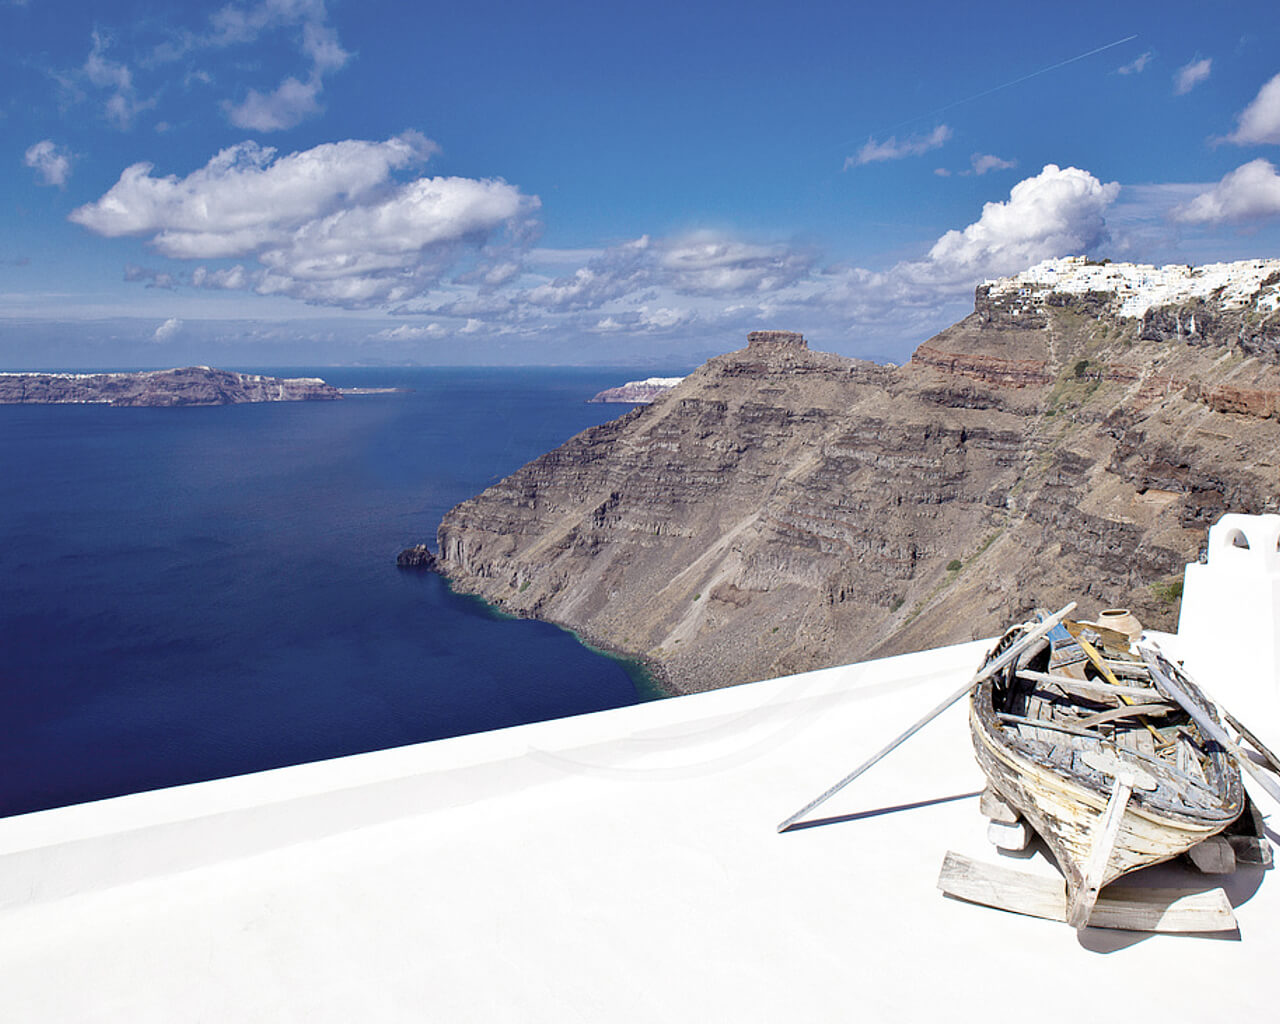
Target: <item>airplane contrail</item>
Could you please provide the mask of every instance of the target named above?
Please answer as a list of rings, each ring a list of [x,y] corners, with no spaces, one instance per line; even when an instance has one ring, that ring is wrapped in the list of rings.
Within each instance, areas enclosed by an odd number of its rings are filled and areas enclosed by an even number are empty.
[[[892,131],[925,118],[931,117],[964,104],[971,102],[1073,63],[1139,38],[1137,33],[1126,37],[1093,49],[1084,53],[1037,70],[1015,79],[908,119],[889,127],[884,131]],[[856,140],[842,144],[847,147],[856,144]]]

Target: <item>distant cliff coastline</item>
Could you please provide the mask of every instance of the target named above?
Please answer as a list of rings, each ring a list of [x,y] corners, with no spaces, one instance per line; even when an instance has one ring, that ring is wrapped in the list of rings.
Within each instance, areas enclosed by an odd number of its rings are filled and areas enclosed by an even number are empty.
[[[643,380],[631,381],[617,387],[606,389],[596,394],[589,402],[596,403],[619,403],[648,404],[680,383],[684,377],[651,377]]]
[[[201,367],[155,371],[81,374],[77,373],[0,373],[0,404],[102,404],[114,406],[209,406],[245,403],[340,399],[340,392],[320,378],[280,378]]]
[[[1223,511],[1280,511],[1280,261],[1255,261],[1196,269],[1091,263],[1076,257],[978,287],[973,314],[923,343],[904,367],[884,366],[809,350],[800,334],[754,331],[746,348],[712,359],[656,401],[579,435],[447,513],[437,532],[437,563],[457,589],[478,594],[511,613],[543,618],[658,665],[677,689],[703,689],[990,635],[1032,608],[1082,599],[1086,613],[1121,604],[1155,628],[1175,627],[1183,565],[1197,557],[1209,526]]]

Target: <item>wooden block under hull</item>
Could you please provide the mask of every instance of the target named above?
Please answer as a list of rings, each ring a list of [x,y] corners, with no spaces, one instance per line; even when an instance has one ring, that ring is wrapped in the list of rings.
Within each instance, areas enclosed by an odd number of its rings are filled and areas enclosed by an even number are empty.
[[[1108,886],[1101,892],[1087,924],[1091,927],[1148,932],[1211,932],[1236,930],[1237,924],[1230,902],[1221,888],[1198,893],[1175,889]],[[1045,878],[973,860],[953,851],[946,852],[937,887],[945,893],[972,902],[1025,915],[1063,922],[1067,920],[1066,883],[1061,879]]]

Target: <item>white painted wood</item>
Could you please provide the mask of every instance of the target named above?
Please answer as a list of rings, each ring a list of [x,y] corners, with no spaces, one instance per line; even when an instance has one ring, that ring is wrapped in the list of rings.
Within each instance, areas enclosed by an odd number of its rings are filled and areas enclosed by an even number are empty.
[[[1001,798],[988,786],[981,794],[979,808],[981,814],[992,821],[1007,824],[1014,824],[1020,820],[1020,816],[1016,809],[1011,806]]]
[[[1080,756],[1083,762],[1091,768],[1115,778],[1127,773],[1130,777],[1132,788],[1147,791],[1154,791],[1158,786],[1155,778],[1140,768],[1126,762],[1109,750],[1084,751]]]
[[[1089,920],[1090,927],[1153,932],[1200,932],[1231,931],[1237,929],[1236,917],[1223,889],[1191,893],[1182,889],[1108,886],[1099,896]],[[1001,866],[980,862],[953,851],[946,852],[937,885],[942,892],[967,901],[1007,911],[1059,922],[1066,920],[1065,882],[1060,878],[1041,877]]]
[[[1116,777],[1108,803],[1091,836],[1091,847],[1083,868],[1083,883],[1070,898],[1067,915],[1068,923],[1078,929],[1086,927],[1092,910],[1104,881],[1105,875],[1121,826],[1121,822],[1133,788],[1134,774],[1123,768]]]
[[[1033,831],[1025,822],[1005,823],[991,820],[988,825],[987,834],[988,840],[999,849],[1012,852],[1023,851],[1030,843]]]

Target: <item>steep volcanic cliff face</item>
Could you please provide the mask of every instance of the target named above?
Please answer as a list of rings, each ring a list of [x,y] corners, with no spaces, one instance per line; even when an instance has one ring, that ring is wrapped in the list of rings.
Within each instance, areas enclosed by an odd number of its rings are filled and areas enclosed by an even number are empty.
[[[923,344],[904,368],[881,366],[808,350],[799,334],[753,332],[747,348],[711,360],[655,403],[579,435],[448,513],[438,530],[439,567],[455,584],[508,610],[568,625],[601,644],[648,658],[678,690],[702,689],[988,635],[1032,608],[1082,598],[1087,612],[1114,605],[1130,606],[1149,626],[1173,627],[1182,565],[1198,555],[1207,528],[1223,511],[1274,512],[1280,492],[1280,366],[1265,344],[1245,346],[1236,327],[1152,338],[1151,317],[1117,315],[1111,294],[1043,290],[1014,312],[1008,290],[979,287],[974,314]],[[1268,321],[1267,309],[1224,308],[1209,302],[1220,323]]]
[[[115,406],[202,406],[280,401],[331,400],[341,398],[340,391],[318,378],[279,378],[201,367],[158,371],[83,374],[63,373],[0,373],[0,404],[107,404]]]

